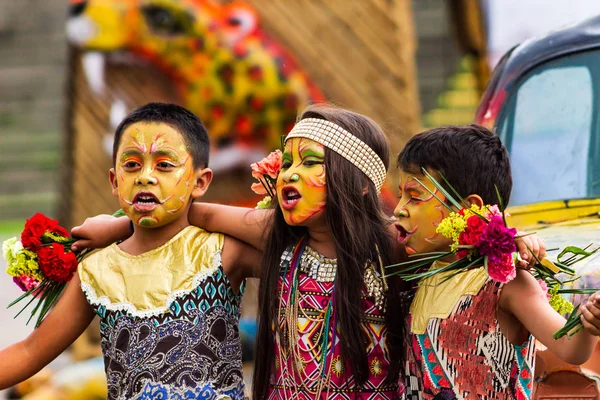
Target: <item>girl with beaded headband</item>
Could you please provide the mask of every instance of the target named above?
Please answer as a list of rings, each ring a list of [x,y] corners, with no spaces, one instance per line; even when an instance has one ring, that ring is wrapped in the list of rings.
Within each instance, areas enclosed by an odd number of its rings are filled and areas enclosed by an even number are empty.
[[[392,238],[387,233],[386,219],[381,212],[378,195],[384,180],[389,156],[389,148],[384,133],[371,119],[346,110],[322,106],[311,106],[303,112],[298,123],[286,138],[281,172],[277,181],[278,206],[274,210],[266,240],[259,294],[259,328],[253,388],[254,398],[286,399],[291,398],[345,398],[356,395],[364,399],[390,399],[399,397],[398,376],[404,357],[404,316],[400,300],[400,280],[383,278],[383,266],[392,262]]]

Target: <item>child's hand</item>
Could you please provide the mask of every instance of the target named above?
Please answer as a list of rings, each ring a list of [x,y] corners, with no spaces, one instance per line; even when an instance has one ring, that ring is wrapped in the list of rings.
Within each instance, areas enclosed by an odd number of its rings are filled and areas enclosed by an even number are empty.
[[[522,267],[526,267],[536,262],[536,257],[540,260],[546,256],[546,243],[536,234],[529,235],[525,232],[518,232],[516,236],[522,236],[514,241],[515,243],[521,259],[518,266]],[[535,258],[531,253],[532,251],[535,256]]]
[[[600,336],[600,292],[596,292],[595,294],[591,295],[587,302],[581,304],[579,309],[582,313],[581,318],[582,323],[584,328],[591,334],[596,336]]]
[[[102,248],[120,240],[128,238],[132,233],[129,226],[129,218],[125,217],[117,218],[107,214],[103,214],[92,218],[88,218],[84,221],[83,225],[74,227],[71,231],[71,236],[82,239],[74,243],[71,247],[73,251],[78,251],[87,248]]]

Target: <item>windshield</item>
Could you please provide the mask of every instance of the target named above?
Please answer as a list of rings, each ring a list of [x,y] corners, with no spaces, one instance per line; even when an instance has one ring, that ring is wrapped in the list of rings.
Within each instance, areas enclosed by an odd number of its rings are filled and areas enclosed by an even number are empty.
[[[510,205],[516,205],[555,200],[600,197],[600,172],[598,111],[600,68],[600,50],[566,56],[539,66],[520,79],[512,89],[507,103],[498,120],[497,131],[510,153],[513,173],[513,189]]]

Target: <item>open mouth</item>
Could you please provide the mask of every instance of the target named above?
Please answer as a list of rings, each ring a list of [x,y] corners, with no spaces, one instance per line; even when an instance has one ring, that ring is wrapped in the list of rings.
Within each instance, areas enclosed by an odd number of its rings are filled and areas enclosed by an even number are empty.
[[[295,188],[290,186],[287,186],[282,189],[281,195],[282,201],[282,207],[286,210],[292,209],[300,200],[302,196],[300,194]]]
[[[405,244],[410,236],[411,235],[417,230],[415,229],[411,231],[405,229],[405,228],[398,224],[395,225],[395,226],[398,232],[397,237],[397,241],[401,244]]]
[[[152,211],[155,207],[161,204],[161,203],[158,199],[153,193],[149,192],[140,192],[135,195],[132,203],[134,207],[137,211],[144,212]]]

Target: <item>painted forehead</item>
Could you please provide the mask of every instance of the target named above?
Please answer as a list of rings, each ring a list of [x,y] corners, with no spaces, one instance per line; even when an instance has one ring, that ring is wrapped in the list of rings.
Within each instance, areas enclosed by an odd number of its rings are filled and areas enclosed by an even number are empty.
[[[421,174],[417,174],[401,170],[399,174],[399,188],[402,190],[409,190],[407,189],[416,190],[424,190],[422,184],[428,187],[433,186],[433,183],[428,180],[425,176]]]
[[[121,153],[128,151],[136,151],[145,154],[150,154],[159,152],[164,153],[174,153],[174,155],[181,156],[189,154],[189,150],[183,135],[169,125],[162,123],[135,123],[128,127],[123,134],[118,152]]]

